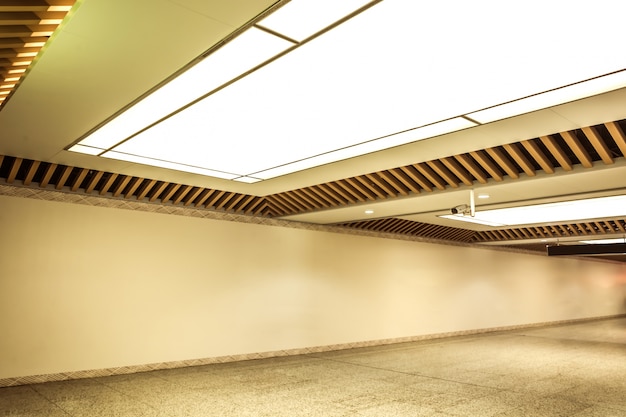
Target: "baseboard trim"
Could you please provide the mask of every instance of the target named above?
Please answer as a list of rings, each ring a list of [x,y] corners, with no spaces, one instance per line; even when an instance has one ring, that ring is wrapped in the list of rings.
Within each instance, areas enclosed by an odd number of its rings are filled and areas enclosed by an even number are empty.
[[[380,346],[393,344],[480,334],[510,331],[533,328],[572,324],[621,318],[626,318],[625,314],[554,321],[459,331],[386,339],[302,348],[246,354],[242,354],[207,358],[127,366],[112,368],[67,372],[0,379],[0,388],[14,386],[60,381],[110,376],[188,367],[260,359],[310,354],[366,347]]]

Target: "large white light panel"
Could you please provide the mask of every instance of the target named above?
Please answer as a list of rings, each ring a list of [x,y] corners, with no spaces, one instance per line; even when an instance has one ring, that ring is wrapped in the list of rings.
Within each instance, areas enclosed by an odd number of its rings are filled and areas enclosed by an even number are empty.
[[[250,29],[210,55],[199,63],[140,101],[113,120],[96,131],[83,140],[80,144],[105,149],[110,148],[118,142],[126,138],[231,80],[250,69],[269,59],[293,45],[292,43],[255,28]]]
[[[613,52],[621,48],[621,3],[601,2],[528,1],[516,3],[491,1],[421,2],[410,0],[384,0],[359,15],[169,119],[143,132],[114,149],[121,152],[193,166],[245,175],[263,172],[264,178],[289,172],[309,167],[314,159],[321,163],[331,162],[330,155],[340,156],[345,149],[397,133],[478,111],[626,68],[626,56]],[[555,21],[568,21],[568,27],[585,27],[586,31],[564,31]],[[542,30],[529,30],[529,22]]]
[[[371,0],[291,0],[291,1],[258,23],[262,26],[287,36],[292,39],[302,41],[350,14],[367,4]]]

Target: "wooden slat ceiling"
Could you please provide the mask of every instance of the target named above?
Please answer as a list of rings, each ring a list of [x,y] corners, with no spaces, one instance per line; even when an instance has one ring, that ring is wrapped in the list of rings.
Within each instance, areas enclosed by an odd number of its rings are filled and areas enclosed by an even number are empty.
[[[388,200],[398,197],[441,192],[448,189],[493,181],[515,180],[524,174],[533,177],[542,172],[552,175],[557,168],[569,171],[613,164],[626,155],[626,119],[549,135],[500,146],[413,164],[265,196],[257,196],[162,181],[20,158],[0,155],[0,178],[10,184],[40,188],[51,188],[67,192],[88,194],[153,203],[194,207],[254,216],[279,217],[353,205],[361,203]],[[476,231],[430,224],[395,218],[386,218],[337,224],[342,227],[450,241],[474,243],[501,242],[550,238],[571,238],[605,235],[623,236],[626,232],[626,218],[598,221]]]
[[[77,0],[0,0],[0,110],[9,99],[12,93],[20,84],[32,63],[37,57],[49,38],[57,28]]]

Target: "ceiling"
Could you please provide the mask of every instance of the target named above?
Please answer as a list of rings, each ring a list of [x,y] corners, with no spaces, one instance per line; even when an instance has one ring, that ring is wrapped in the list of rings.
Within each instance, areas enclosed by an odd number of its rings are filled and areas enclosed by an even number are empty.
[[[438,218],[452,207],[469,202],[470,190],[490,195],[490,199],[477,201],[477,210],[626,193],[626,88],[558,106],[263,181],[254,185],[69,152],[65,150],[73,142],[274,5],[275,1],[245,0],[212,3],[200,0],[79,0],[33,61],[0,108],[0,179],[13,186],[45,188],[163,204],[181,205],[296,221],[338,225],[373,231],[469,243],[503,245],[545,252],[545,244],[570,242],[590,237],[626,236],[626,208],[622,217],[575,221],[562,224],[535,224],[512,228],[497,228]],[[23,38],[37,30],[33,13],[42,19],[45,6],[69,4],[52,0],[12,1],[0,0],[0,42],[5,41],[6,68],[18,58],[6,55],[22,51],[14,35],[19,27]],[[626,256],[611,256],[606,259],[625,262]]]

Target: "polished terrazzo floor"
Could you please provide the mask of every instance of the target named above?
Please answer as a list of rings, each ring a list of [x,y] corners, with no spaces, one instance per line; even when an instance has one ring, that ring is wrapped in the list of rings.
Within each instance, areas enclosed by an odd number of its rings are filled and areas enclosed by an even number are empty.
[[[0,416],[160,416],[515,416],[560,416],[595,417],[626,416],[626,318],[434,340],[293,357],[287,357],[109,377],[0,388]]]

